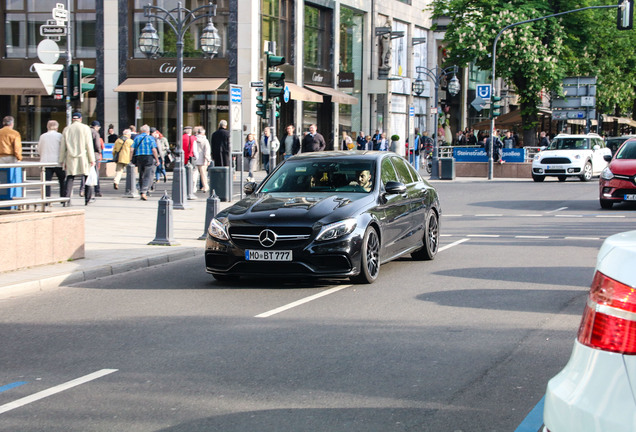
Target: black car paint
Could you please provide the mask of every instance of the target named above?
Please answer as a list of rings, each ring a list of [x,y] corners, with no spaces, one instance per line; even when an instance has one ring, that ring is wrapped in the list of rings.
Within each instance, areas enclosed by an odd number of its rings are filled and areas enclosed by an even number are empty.
[[[366,228],[372,227],[378,231],[381,244],[381,262],[384,263],[422,247],[429,212],[435,211],[439,219],[440,208],[436,190],[423,180],[406,184],[398,183],[387,183],[387,188],[396,193],[387,193],[380,176],[381,159],[397,155],[384,152],[323,152],[321,158],[358,157],[377,160],[373,190],[370,194],[352,193],[307,193],[300,197],[298,193],[262,193],[260,189],[250,185],[246,189],[254,188],[254,193],[218,214],[215,218],[221,221],[229,221],[232,227],[265,227],[276,229],[299,226],[311,227],[311,238],[301,247],[294,248],[294,266],[287,263],[255,263],[245,261],[244,248],[240,248],[231,240],[225,241],[213,238],[209,234],[206,243],[206,270],[216,276],[230,275],[245,276],[308,276],[344,278],[360,273],[361,245]],[[327,241],[314,241],[315,237],[323,226],[352,217],[356,217],[357,225],[353,232],[343,237]],[[271,249],[285,249],[284,245],[278,244]],[[274,273],[276,268],[282,269],[286,274]],[[312,156],[298,156],[292,159],[316,157]],[[335,268],[330,268],[328,263],[335,263]],[[282,163],[271,175],[282,167]]]

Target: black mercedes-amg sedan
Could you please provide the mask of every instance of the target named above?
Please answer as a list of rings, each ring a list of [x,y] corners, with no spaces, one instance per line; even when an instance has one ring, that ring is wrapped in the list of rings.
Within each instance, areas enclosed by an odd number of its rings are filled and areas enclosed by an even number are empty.
[[[405,159],[391,152],[361,151],[337,151],[300,154],[284,161],[259,185],[250,182],[245,185],[246,198],[217,214],[209,225],[205,253],[206,271],[220,281],[242,277],[286,277],[297,278],[312,277],[335,279],[351,278],[354,282],[373,283],[379,275],[380,265],[407,254],[418,260],[433,260],[438,250],[441,207],[437,193]]]

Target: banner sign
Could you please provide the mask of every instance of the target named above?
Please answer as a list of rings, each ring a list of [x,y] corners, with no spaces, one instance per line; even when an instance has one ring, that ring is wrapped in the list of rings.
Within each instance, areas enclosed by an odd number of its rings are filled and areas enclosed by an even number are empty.
[[[473,148],[455,147],[453,150],[453,156],[457,162],[488,162],[488,156],[485,148]],[[526,148],[503,148],[503,159],[505,162],[516,163],[522,163],[526,161]]]

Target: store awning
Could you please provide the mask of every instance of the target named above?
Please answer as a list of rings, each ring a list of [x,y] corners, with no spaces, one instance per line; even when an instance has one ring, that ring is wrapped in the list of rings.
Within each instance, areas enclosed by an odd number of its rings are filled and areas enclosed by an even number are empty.
[[[602,115],[603,123],[608,122],[610,123],[615,122],[619,124],[625,124],[630,126],[631,127],[636,127],[636,121],[630,118],[623,117],[619,117],[606,115]]]
[[[40,78],[9,77],[0,77],[0,95],[31,95],[35,96],[50,95],[45,89]]]
[[[129,78],[125,80],[113,90],[116,92],[176,92],[176,78],[172,77],[168,78]],[[183,78],[183,92],[206,92],[218,90],[223,84],[227,82],[227,78]]]
[[[326,95],[331,97],[331,102],[343,104],[353,105],[358,104],[358,99],[353,96],[330,87],[307,85],[308,88],[319,93]]]
[[[495,121],[495,129],[501,129],[510,128],[514,126],[522,123],[521,110],[515,110],[497,117]],[[472,125],[471,128],[478,130],[488,130],[491,124],[491,120],[486,119]],[[539,109],[539,115],[551,115],[551,111],[543,109]]]
[[[323,97],[320,95],[310,90],[290,82],[285,82],[285,85],[289,88],[290,92],[290,96],[292,100],[298,100],[310,102],[323,102]]]

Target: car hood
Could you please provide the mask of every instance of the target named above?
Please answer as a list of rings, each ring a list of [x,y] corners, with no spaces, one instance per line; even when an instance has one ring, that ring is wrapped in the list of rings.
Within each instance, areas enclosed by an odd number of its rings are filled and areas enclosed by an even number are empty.
[[[312,225],[316,222],[320,221],[325,224],[355,216],[371,205],[375,198],[375,194],[361,194],[357,193],[337,195],[321,193],[299,195],[291,193],[270,193],[268,194],[255,194],[240,201],[217,215],[217,219],[226,218],[231,222],[244,221],[251,224],[267,225],[286,224]]]
[[[610,164],[610,170],[615,174],[631,176],[636,174],[636,159],[613,159]]]
[[[579,155],[583,157],[591,152],[591,150],[544,150],[539,152],[540,158],[551,157],[566,157],[573,158]]]

